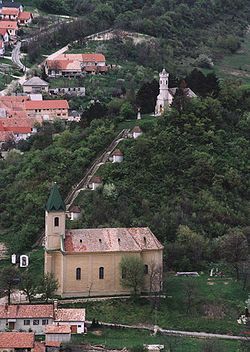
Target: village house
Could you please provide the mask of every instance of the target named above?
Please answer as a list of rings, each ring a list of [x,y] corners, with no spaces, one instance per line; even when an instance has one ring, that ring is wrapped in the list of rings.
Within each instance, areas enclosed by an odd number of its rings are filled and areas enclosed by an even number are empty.
[[[0,30],[4,30],[8,32],[10,40],[11,40],[15,41],[16,39],[18,28],[17,22],[15,21],[0,21]]]
[[[25,109],[29,117],[34,117],[32,118],[40,117],[45,121],[53,121],[57,119],[61,119],[66,120],[68,119],[68,112],[69,106],[67,100],[41,100],[33,101],[29,100],[25,102]]]
[[[28,332],[0,332],[0,352],[45,352],[45,347],[43,343],[37,342],[35,341],[35,337],[34,333]]]
[[[120,263],[123,256],[135,256],[142,259],[145,271],[143,291],[149,292],[151,288],[151,270],[157,267],[162,274],[163,258],[163,247],[154,235],[149,228],[113,228],[71,229],[67,230],[65,226],[66,214],[66,208],[56,184],[54,184],[46,205],[45,220],[45,273],[53,273],[59,282],[59,287],[56,293],[64,297],[94,296],[103,295],[110,295],[129,294],[130,290],[121,286],[121,281]],[[159,275],[155,291],[161,290],[161,275]]]
[[[32,93],[32,94],[48,92],[49,88],[49,83],[43,80],[39,77],[34,76],[34,77],[31,78],[27,80],[22,84],[23,90],[23,92],[28,94]]]
[[[3,132],[8,132],[12,135],[14,136],[14,140],[17,141],[21,140],[21,139],[25,140],[32,135],[32,134],[37,132],[37,130],[33,125],[32,121],[31,121],[27,118],[4,118],[0,119],[0,131]]]
[[[31,330],[36,333],[44,333],[44,327],[49,324],[52,324],[54,320],[54,308],[52,304],[30,305],[10,305],[6,304],[4,305],[0,305],[0,331],[4,331],[7,327],[10,330],[20,330],[27,331]]]
[[[177,87],[173,88],[169,88],[169,72],[168,74],[164,68],[163,70],[159,75],[159,83],[160,89],[158,97],[157,95],[157,100],[155,108],[155,115],[158,116],[163,114],[171,105],[173,101],[178,88]],[[189,88],[184,88],[185,94],[187,98],[193,98],[197,97],[195,93]]]
[[[74,77],[80,75],[84,73],[104,73],[108,71],[108,67],[106,65],[106,60],[104,54],[61,54],[57,56],[52,60],[46,60],[45,65],[45,73],[50,77],[61,77],[59,76]]]
[[[16,8],[2,8],[0,11],[0,16],[1,20],[17,21],[19,14],[20,10]]]
[[[23,10],[23,5],[20,3],[13,1],[7,1],[1,0],[0,4],[0,8],[13,8],[18,9],[21,13]]]
[[[31,23],[33,19],[33,14],[31,12],[23,11],[24,12],[19,12],[18,19],[18,23],[20,26],[27,25]]]
[[[81,215],[81,211],[80,207],[76,206],[77,205],[73,205],[68,209],[67,214],[69,219],[73,221],[79,219]]]
[[[112,160],[112,163],[119,163],[123,161],[123,154],[120,149],[115,149],[112,153],[110,159],[111,162]]]
[[[0,305],[0,331],[4,331],[7,327],[10,330],[34,331],[37,334],[44,334],[46,325],[69,325],[73,333],[80,333],[84,332],[85,324],[85,309],[79,308],[58,308],[57,303],[53,304],[41,304],[33,305],[29,304],[21,305],[22,304],[14,305]]]

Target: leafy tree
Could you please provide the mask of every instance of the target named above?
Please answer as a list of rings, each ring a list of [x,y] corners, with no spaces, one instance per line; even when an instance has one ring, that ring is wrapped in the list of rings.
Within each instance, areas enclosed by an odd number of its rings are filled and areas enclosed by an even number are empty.
[[[141,108],[142,113],[150,113],[154,112],[156,103],[157,96],[159,93],[159,83],[155,80],[151,81],[153,82],[147,82],[142,85],[138,91],[136,95],[136,105]]]
[[[30,304],[32,300],[37,291],[38,287],[38,285],[35,279],[32,274],[28,271],[26,271],[21,274],[21,281],[20,288],[25,294]]]
[[[41,281],[39,288],[39,292],[43,293],[42,294],[42,298],[46,300],[44,301],[48,302],[49,299],[52,298],[56,290],[58,289],[59,285],[59,284],[53,273],[46,273]]]
[[[144,266],[143,261],[139,258],[135,256],[123,256],[120,263],[121,280],[121,284],[123,287],[131,289],[134,295],[137,295],[140,290],[141,289],[143,284],[144,270]]]
[[[236,228],[237,229],[233,229],[227,234],[218,239],[218,247],[220,251],[221,255],[222,258],[225,259],[228,263],[232,264],[235,270],[237,280],[239,279],[240,269],[240,263],[241,263],[247,259],[248,253],[248,244],[246,236],[245,236],[241,230]]]
[[[131,119],[133,118],[135,114],[134,110],[132,106],[129,102],[125,102],[121,107],[120,112],[121,116],[125,119]]]
[[[6,294],[8,298],[8,304],[11,304],[11,294],[20,282],[20,275],[18,271],[15,267],[10,266],[2,269],[0,273],[0,292]]]

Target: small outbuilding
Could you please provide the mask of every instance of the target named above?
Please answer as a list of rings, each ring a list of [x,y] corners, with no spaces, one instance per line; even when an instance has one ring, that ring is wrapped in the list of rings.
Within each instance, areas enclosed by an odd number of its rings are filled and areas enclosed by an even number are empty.
[[[76,205],[72,205],[69,209],[68,211],[69,219],[73,221],[73,220],[77,220],[79,219],[81,215],[81,211],[80,207]]]
[[[45,345],[49,344],[51,342],[69,342],[71,339],[71,330],[70,325],[47,325],[45,329]]]
[[[90,181],[89,186],[89,187],[91,190],[95,190],[102,185],[102,178],[99,176],[93,176]]]
[[[114,163],[118,162],[118,163],[122,162],[124,157],[123,158],[123,154],[120,149],[115,149],[113,153],[112,154],[112,158],[111,156],[112,163]]]
[[[40,93],[45,92],[47,93],[49,89],[49,83],[41,79],[40,77],[35,76],[30,79],[24,82],[23,85],[23,89],[24,93]]]
[[[142,131],[140,127],[138,126],[136,126],[131,130],[130,135],[131,133],[131,138],[135,139],[142,135],[143,132]]]

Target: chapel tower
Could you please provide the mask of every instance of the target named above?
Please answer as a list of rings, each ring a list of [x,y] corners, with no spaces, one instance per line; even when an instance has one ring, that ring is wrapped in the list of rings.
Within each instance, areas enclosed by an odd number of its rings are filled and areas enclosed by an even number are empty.
[[[171,105],[172,101],[172,96],[169,91],[168,83],[169,77],[169,72],[168,74],[164,68],[163,70],[159,75],[159,95],[158,95],[155,109],[155,113],[156,115],[160,115],[163,114],[165,109]]]

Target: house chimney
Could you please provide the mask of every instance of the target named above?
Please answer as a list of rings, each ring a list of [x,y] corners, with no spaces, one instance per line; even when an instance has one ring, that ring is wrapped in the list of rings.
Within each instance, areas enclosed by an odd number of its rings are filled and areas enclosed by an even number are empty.
[[[53,302],[54,308],[54,310],[57,310],[58,308],[58,301],[56,298]]]

